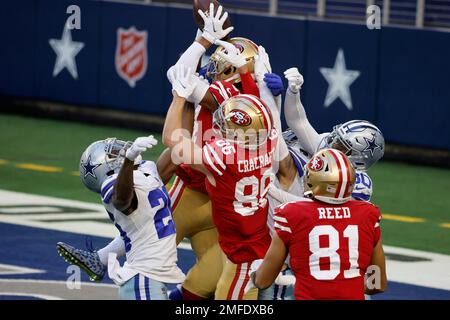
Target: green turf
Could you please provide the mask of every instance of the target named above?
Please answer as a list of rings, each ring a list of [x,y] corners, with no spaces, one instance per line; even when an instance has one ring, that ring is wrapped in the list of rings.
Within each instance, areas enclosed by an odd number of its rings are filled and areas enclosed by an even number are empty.
[[[126,130],[112,127],[87,125],[78,123],[13,116],[0,115],[0,133],[2,145],[0,152],[0,159],[11,161],[9,164],[0,166],[0,188],[12,190],[94,202],[98,201],[98,196],[84,188],[78,177],[71,175],[72,171],[78,171],[80,157],[85,148],[92,142],[109,137],[115,137],[125,140],[133,140],[140,136],[152,134],[148,131]],[[60,167],[64,168],[65,173],[46,173],[20,169],[16,169],[13,164],[29,163]],[[163,149],[162,143],[158,143],[155,148],[145,153],[144,157],[151,159],[156,159]],[[160,134],[155,134],[156,139],[160,140]]]
[[[150,127],[148,132],[90,125],[69,122],[0,115],[0,159],[8,160],[8,164],[0,165],[0,188],[11,190],[93,202],[98,202],[98,196],[84,188],[78,177],[72,176],[71,171],[77,171],[79,158],[85,147],[95,140],[112,136],[133,141],[136,137],[152,133]],[[450,182],[450,170],[380,161],[369,173],[373,180],[375,193],[372,201],[379,206],[384,213],[425,218],[427,222],[419,223],[407,223],[384,219],[382,226],[384,243],[404,247],[450,254],[450,229],[439,227],[439,223],[450,223]],[[19,163],[30,163],[61,167],[66,171],[60,173],[44,173],[15,168],[14,165]],[[164,147],[159,143],[155,148],[144,154],[144,158],[155,159]]]

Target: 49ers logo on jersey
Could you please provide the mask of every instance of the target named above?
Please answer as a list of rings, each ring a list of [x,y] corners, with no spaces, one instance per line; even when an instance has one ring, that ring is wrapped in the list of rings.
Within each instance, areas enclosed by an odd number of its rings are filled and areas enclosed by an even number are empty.
[[[115,60],[115,66],[118,73],[131,87],[135,87],[137,81],[141,79],[145,75],[147,68],[147,31],[139,31],[134,27],[127,29],[118,28],[117,33],[117,42]]]
[[[251,124],[252,120],[252,119],[245,111],[235,109],[230,112],[231,117],[230,120],[234,123],[241,126],[247,126]]]
[[[309,169],[316,172],[322,170],[323,166],[324,168],[324,163],[322,159],[318,157],[316,157],[311,160],[310,161],[308,164]]]

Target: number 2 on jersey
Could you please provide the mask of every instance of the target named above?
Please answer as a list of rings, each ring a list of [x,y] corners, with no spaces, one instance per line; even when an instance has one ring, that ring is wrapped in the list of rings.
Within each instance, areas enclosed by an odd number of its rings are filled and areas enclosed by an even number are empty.
[[[309,246],[311,254],[309,258],[310,272],[313,277],[318,280],[333,280],[340,274],[341,260],[337,251],[340,247],[338,231],[332,226],[328,225],[323,225],[314,227],[309,234]],[[349,224],[343,233],[344,238],[348,238],[349,249],[348,247],[350,267],[348,270],[344,270],[344,278],[354,278],[360,275],[359,271],[358,258],[359,257],[358,244],[359,237],[358,232],[358,226]],[[321,270],[320,265],[320,258],[328,258],[330,266],[328,270]],[[326,247],[320,247],[320,236],[327,236],[330,244]]]
[[[166,191],[162,191],[161,189],[156,189],[149,192],[148,199],[150,204],[153,209],[157,209],[154,218],[155,227],[157,231],[158,237],[160,239],[168,236],[176,232],[172,217],[169,197]]]

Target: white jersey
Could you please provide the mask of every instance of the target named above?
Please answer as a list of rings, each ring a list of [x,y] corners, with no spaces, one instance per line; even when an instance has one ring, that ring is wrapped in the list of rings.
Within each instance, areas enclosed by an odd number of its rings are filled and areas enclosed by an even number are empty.
[[[275,189],[282,190],[293,196],[297,197],[302,197],[304,192],[303,184],[302,179],[304,172],[304,167],[306,163],[309,159],[309,155],[304,151],[299,148],[289,146],[288,149],[291,156],[297,169],[296,175],[292,183],[287,190],[283,190],[283,189],[276,175],[273,180],[273,185],[269,190],[269,198],[268,196],[269,206],[268,224],[271,234],[274,230],[273,225],[273,217],[275,208],[280,205],[288,201],[294,201],[298,198],[293,198],[281,196],[281,198],[278,194],[274,194]]]
[[[137,197],[137,208],[134,212],[127,216],[115,208],[111,201],[114,190],[114,185],[117,178],[117,174],[111,176],[103,183],[101,191],[102,200],[110,218],[118,229],[125,244],[126,256],[126,261],[122,269],[115,260],[108,262],[108,272],[110,276],[117,284],[121,285],[138,273],[158,281],[166,283],[180,283],[184,281],[184,273],[177,267],[176,233],[172,217],[170,198],[158,173],[155,163],[150,161],[142,161],[137,170],[133,171],[134,190]]]

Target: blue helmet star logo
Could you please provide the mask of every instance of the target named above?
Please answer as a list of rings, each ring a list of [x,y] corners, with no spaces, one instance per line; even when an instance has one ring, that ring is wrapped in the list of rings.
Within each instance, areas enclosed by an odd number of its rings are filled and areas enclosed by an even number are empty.
[[[91,160],[91,156],[89,156],[87,161],[86,163],[82,163],[82,166],[84,170],[84,178],[85,178],[89,175],[90,175],[94,178],[97,179],[94,170],[102,164],[95,164],[97,165],[92,164]]]
[[[369,138],[364,137],[365,142],[366,140],[367,145],[363,151],[363,152],[367,151],[371,151],[370,152],[372,156],[374,155],[374,151],[378,148],[379,149],[381,149],[381,146],[377,145],[375,141],[375,136],[373,136],[372,140],[367,139]]]

